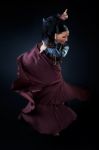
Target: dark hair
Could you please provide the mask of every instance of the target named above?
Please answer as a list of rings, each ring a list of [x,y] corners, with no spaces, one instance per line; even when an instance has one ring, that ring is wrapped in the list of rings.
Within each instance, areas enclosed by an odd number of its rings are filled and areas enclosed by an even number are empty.
[[[55,16],[51,16],[45,19],[43,18],[42,33],[42,41],[43,39],[46,43],[50,43],[51,44],[52,43],[53,45],[54,41],[54,37],[55,33],[60,33],[66,31],[68,31],[68,27],[66,25],[65,21],[61,20],[58,16],[59,15]]]

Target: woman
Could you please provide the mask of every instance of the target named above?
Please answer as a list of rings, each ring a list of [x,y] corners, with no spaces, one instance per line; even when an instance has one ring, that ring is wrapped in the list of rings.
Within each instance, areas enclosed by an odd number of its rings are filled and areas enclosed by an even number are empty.
[[[20,116],[20,120],[21,118],[37,131],[40,133],[47,134],[59,135],[59,132],[65,128],[67,128],[76,118],[76,113],[64,104],[64,103],[74,99],[83,100],[89,99],[88,98],[88,92],[85,90],[74,86],[64,82],[63,78],[62,77],[60,64],[62,60],[66,55],[69,49],[69,47],[67,44],[68,39],[69,35],[69,31],[66,25],[65,26],[65,21],[68,17],[67,10],[62,14],[59,14],[55,16],[51,16],[43,20],[42,38],[42,42],[36,44],[33,49],[22,54],[17,58],[18,67],[17,78],[13,83],[12,86],[12,90],[16,91],[17,92],[28,100],[28,103],[26,107],[21,110]]]

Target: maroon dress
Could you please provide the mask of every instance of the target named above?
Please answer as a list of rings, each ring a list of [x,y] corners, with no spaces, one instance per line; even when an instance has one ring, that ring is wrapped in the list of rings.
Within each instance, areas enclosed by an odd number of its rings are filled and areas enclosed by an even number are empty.
[[[13,82],[12,86],[12,90],[19,93],[21,95],[26,98],[29,103],[27,105],[25,109],[28,110],[25,112],[21,110],[20,114],[23,120],[33,127],[33,129],[39,132],[39,133],[50,134],[54,134],[66,128],[75,120],[77,115],[76,114],[71,108],[68,107],[63,103],[74,99],[83,100],[84,100],[88,99],[88,95],[87,91],[78,87],[76,87],[65,82],[62,77],[60,64],[54,65],[51,59],[46,56],[44,52],[40,53],[39,51],[40,51],[38,44],[33,48],[33,49],[22,54],[17,58],[18,69],[17,72],[17,79]]]

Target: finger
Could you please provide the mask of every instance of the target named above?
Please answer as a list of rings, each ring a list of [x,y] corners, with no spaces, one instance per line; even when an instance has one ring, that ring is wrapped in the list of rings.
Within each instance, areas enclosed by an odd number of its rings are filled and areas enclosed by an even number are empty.
[[[66,13],[68,9],[66,9],[65,12]]]
[[[69,9],[66,9],[63,14],[63,15],[67,15],[67,10]]]
[[[67,8],[64,12],[64,14],[66,14],[68,9]]]

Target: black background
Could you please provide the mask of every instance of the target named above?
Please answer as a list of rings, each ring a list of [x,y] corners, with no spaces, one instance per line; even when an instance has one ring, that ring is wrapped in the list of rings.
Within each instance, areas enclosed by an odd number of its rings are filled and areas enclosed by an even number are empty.
[[[96,45],[98,38],[96,38],[97,28],[96,29],[97,19],[97,7],[96,1],[88,2],[82,0],[69,1],[61,0],[45,1],[41,1],[35,0],[37,1],[1,1],[0,4],[0,86],[0,135],[1,139],[0,143],[1,147],[0,149],[38,149],[73,150],[91,150],[96,149],[96,120],[96,109],[98,97],[98,66],[97,62],[98,58],[98,49]],[[70,32],[69,42],[70,50],[62,65],[62,71],[64,80],[77,85],[88,87],[90,88],[92,95],[91,99],[86,102],[73,102],[69,105],[76,111],[78,115],[78,119],[67,129],[61,132],[61,136],[57,137],[49,136],[45,135],[41,135],[37,133],[33,133],[29,127],[23,123],[17,120],[17,116],[20,110],[25,104],[24,99],[15,93],[13,93],[10,89],[11,84],[16,77],[16,68],[17,70],[16,61],[16,57],[20,54],[32,48],[36,42],[41,40],[41,36],[42,18],[47,17],[54,14],[63,12],[68,7],[68,12],[69,18],[67,22]]]

